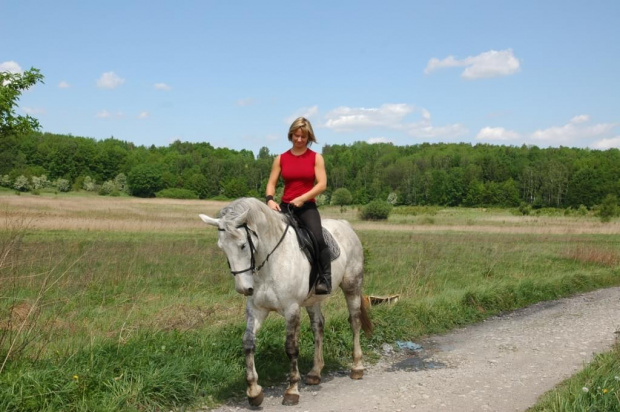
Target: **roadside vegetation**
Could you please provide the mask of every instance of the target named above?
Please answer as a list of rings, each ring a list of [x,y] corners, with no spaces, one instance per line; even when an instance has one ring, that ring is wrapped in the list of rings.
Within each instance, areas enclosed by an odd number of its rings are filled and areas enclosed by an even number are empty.
[[[201,404],[213,405],[245,393],[244,363],[241,339],[244,328],[244,298],[235,292],[223,253],[216,247],[216,233],[197,219],[198,212],[214,215],[225,203],[199,200],[144,199],[77,194],[15,194],[11,190],[0,194],[0,409],[11,411],[56,411],[166,410]],[[364,245],[366,264],[365,293],[375,295],[401,294],[397,304],[372,306],[375,335],[362,341],[369,361],[378,356],[381,344],[440,332],[479,321],[500,312],[597,288],[620,285],[620,223],[616,219],[604,224],[592,214],[526,216],[503,209],[433,208],[394,208],[388,220],[362,221],[356,208],[323,207],[324,217],[345,218],[352,222]],[[287,374],[284,322],[272,314],[258,336],[257,368],[262,384],[279,384]],[[326,303],[325,359],[329,370],[347,369],[351,358],[351,340],[344,301],[339,291]],[[303,317],[299,368],[307,372],[312,361],[312,338],[307,318]]]
[[[609,412],[620,411],[620,340],[618,340],[611,351],[596,356],[594,360],[579,373],[567,380],[551,391],[541,397],[538,404],[527,411],[530,412],[579,412],[583,411],[600,412]]]

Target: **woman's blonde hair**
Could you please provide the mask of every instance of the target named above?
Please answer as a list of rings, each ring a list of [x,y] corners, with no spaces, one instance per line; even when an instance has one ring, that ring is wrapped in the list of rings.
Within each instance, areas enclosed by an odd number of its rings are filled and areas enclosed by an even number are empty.
[[[310,121],[303,117],[299,117],[292,123],[289,129],[288,136],[288,140],[292,142],[292,136],[298,129],[302,129],[303,133],[308,139],[308,144],[316,143],[316,139]]]

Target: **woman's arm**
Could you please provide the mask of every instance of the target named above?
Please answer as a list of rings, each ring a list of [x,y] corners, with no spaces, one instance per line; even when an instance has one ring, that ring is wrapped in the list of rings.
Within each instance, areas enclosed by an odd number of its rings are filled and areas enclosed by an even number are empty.
[[[294,199],[291,203],[297,207],[301,207],[307,201],[319,195],[325,191],[327,187],[327,179],[325,167],[324,160],[321,154],[317,153],[315,160],[315,178],[316,182],[312,189],[304,194]]]
[[[266,196],[275,196],[276,187],[280,174],[281,170],[280,159],[280,154],[273,161],[272,167],[266,188]],[[278,203],[271,199],[266,203],[270,208],[277,211],[281,211]]]

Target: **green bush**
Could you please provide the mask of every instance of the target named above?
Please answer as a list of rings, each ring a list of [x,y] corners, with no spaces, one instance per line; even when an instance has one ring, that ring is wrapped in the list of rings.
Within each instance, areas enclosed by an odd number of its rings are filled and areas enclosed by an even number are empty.
[[[526,216],[531,214],[532,209],[531,205],[525,202],[522,202],[519,207],[519,211],[522,215]]]
[[[376,200],[370,202],[360,210],[360,218],[363,220],[387,220],[392,209],[392,205],[384,201]]]
[[[577,213],[581,216],[586,216],[588,212],[588,210],[586,206],[582,204],[582,206],[581,204],[577,210]]]
[[[132,195],[139,197],[153,197],[156,193],[164,188],[163,175],[160,165],[145,164],[141,164],[134,167],[129,173],[127,181]]]
[[[350,205],[352,203],[353,197],[351,193],[348,189],[344,188],[337,188],[333,193],[331,197],[331,202],[333,205],[342,206]]]
[[[195,192],[187,189],[177,188],[167,188],[169,189],[164,189],[156,193],[156,198],[163,198],[184,199],[198,199],[199,197]]]
[[[610,194],[605,197],[599,209],[600,218],[602,222],[608,222],[614,217],[618,215],[618,201],[616,196]]]

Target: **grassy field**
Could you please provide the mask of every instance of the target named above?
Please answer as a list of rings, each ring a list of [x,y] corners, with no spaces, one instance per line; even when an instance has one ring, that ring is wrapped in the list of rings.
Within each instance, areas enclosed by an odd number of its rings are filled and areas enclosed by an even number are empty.
[[[233,396],[243,396],[245,387],[241,338],[244,327],[244,298],[235,292],[224,255],[216,246],[216,231],[199,220],[198,213],[214,215],[225,203],[193,200],[110,198],[88,195],[18,195],[2,191],[0,201],[0,410],[156,410],[203,403],[215,404]],[[352,222],[364,245],[366,261],[365,294],[401,294],[396,305],[372,307],[375,336],[363,340],[366,356],[372,360],[382,343],[436,333],[481,320],[498,312],[601,287],[620,285],[620,222],[602,223],[595,217],[554,215],[516,216],[506,210],[417,208],[395,211],[387,222],[360,222],[355,208],[322,207],[322,217],[343,218]],[[272,315],[259,334],[257,354],[258,371],[263,384],[283,382],[287,370],[282,319]],[[351,353],[346,307],[339,292],[325,304],[326,321],[325,358],[329,369],[347,369]],[[304,317],[300,351],[302,372],[307,371],[312,359],[312,341],[308,323]]]

